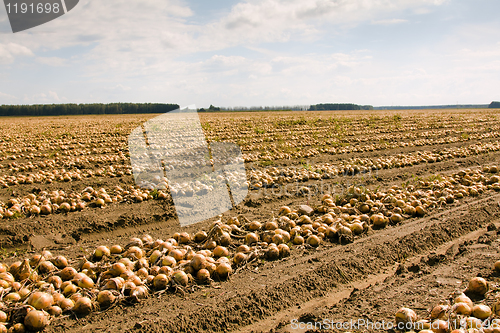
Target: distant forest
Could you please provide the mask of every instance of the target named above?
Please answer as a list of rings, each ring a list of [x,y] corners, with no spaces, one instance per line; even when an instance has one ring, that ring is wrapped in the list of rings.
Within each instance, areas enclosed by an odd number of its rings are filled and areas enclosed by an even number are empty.
[[[119,103],[99,104],[54,104],[32,105],[0,105],[0,116],[47,116],[70,115],[103,114],[132,114],[155,113],[165,113],[179,108],[179,105],[175,104],[147,103]]]
[[[325,104],[321,104],[311,105],[308,111],[313,111],[332,110],[373,110],[373,106],[369,105],[344,104],[334,103],[327,103]]]
[[[494,102],[490,103],[489,108],[500,108],[500,102],[498,101],[492,101]]]

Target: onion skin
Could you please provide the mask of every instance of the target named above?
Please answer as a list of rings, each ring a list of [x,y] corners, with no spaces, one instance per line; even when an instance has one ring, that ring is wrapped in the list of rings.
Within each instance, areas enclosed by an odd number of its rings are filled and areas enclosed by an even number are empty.
[[[153,286],[156,287],[154,288],[159,290],[163,289],[166,289],[170,281],[170,279],[164,274],[159,274],[153,278]]]
[[[0,310],[0,323],[1,323],[7,322],[8,316],[7,318],[7,314],[3,311]]]
[[[396,322],[397,324],[401,322],[401,323],[416,322],[417,320],[417,316],[415,312],[411,309],[403,307],[404,308],[402,308],[396,312],[395,316]]]
[[[472,312],[473,303],[471,299],[463,293],[456,297],[455,302],[455,303],[459,303],[461,302],[466,303],[470,308]]]
[[[432,310],[430,314],[430,320],[437,319],[447,320],[448,316],[447,317],[447,312],[450,308],[449,306],[445,305],[436,305]]]
[[[47,293],[41,292],[36,292],[32,294],[31,294],[29,298],[28,299],[28,304],[32,306],[36,309],[38,310],[42,310],[47,308],[53,305],[54,301],[53,296]]]
[[[473,277],[469,282],[468,290],[473,293],[479,295],[483,295],[488,291],[489,287],[487,282],[484,278],[480,277]]]
[[[500,260],[499,260],[495,262],[494,265],[494,270],[498,273],[500,273]]]
[[[472,315],[477,318],[483,320],[487,319],[492,313],[491,309],[489,306],[482,304],[476,304],[472,309]]]
[[[452,308],[455,313],[468,316],[472,313],[472,310],[468,303],[462,302],[458,302],[460,303],[455,303]]]
[[[441,320],[439,319],[431,323],[431,330],[435,333],[447,333],[449,329],[449,326],[447,321]]]
[[[40,331],[44,329],[49,323],[49,320],[47,315],[45,312],[37,310],[31,310],[33,311],[29,311],[24,320],[24,324],[29,330],[36,331]]]
[[[73,310],[77,315],[85,316],[91,313],[93,308],[92,301],[87,297],[80,297],[75,303]]]
[[[200,282],[205,282],[209,280],[210,278],[210,272],[206,269],[201,269],[197,272],[196,277]]]
[[[172,276],[172,278],[174,282],[183,286],[185,286],[188,284],[189,280],[188,276],[187,275],[184,271],[175,271]]]
[[[113,304],[116,299],[116,297],[112,292],[108,290],[103,290],[105,291],[100,291],[97,297],[97,301],[101,307],[102,308],[106,308]]]
[[[232,269],[230,265],[231,264],[226,263],[220,263],[216,268],[216,272],[219,277],[220,278],[225,279],[232,273]]]
[[[26,332],[25,325],[22,323],[17,323],[10,327],[11,328],[7,331],[10,333],[22,333]]]

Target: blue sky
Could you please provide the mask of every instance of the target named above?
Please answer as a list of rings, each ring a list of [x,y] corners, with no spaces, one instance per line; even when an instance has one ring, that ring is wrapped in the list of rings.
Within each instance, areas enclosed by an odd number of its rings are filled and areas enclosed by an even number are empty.
[[[142,102],[159,102],[206,106],[300,105],[335,102],[347,102],[375,105],[410,105],[486,103],[500,99],[500,0],[258,0],[252,1],[218,0],[213,1],[163,0],[128,1],[122,0],[81,0],[74,9],[58,19],[26,31],[12,34],[5,9],[0,4],[0,104]]]

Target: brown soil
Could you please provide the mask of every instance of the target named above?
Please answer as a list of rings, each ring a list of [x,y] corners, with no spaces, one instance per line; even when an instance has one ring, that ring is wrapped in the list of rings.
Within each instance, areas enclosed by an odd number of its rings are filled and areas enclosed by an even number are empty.
[[[457,289],[465,289],[467,280],[480,274],[491,281],[500,282],[500,278],[492,273],[491,265],[500,258],[499,250],[500,240],[496,230],[500,225],[500,194],[489,191],[476,198],[467,198],[433,211],[423,218],[414,218],[358,238],[352,244],[342,245],[325,242],[317,249],[307,248],[294,248],[290,257],[274,262],[258,262],[250,268],[240,270],[227,281],[217,282],[211,286],[196,286],[186,292],[168,293],[152,297],[134,305],[121,304],[102,312],[95,312],[84,318],[64,317],[55,319],[45,331],[52,332],[304,332],[309,330],[293,330],[291,324],[294,319],[304,322],[320,322],[326,319],[341,322],[362,319],[392,322],[396,311],[402,306],[410,307],[423,317],[428,309]],[[175,211],[170,202],[148,201],[143,203],[114,205],[102,210],[92,209],[70,213],[2,221],[0,228],[0,242],[8,262],[44,248],[75,260],[89,253],[99,244],[125,244],[129,238],[149,234],[156,238],[167,238],[177,231],[207,230],[211,220],[181,229],[176,219]],[[445,174],[464,168],[469,168],[500,161],[500,152],[429,164],[423,164],[401,169],[381,170],[368,180],[361,175],[341,177],[327,181],[331,184],[344,184],[363,183],[372,188],[387,188],[418,176],[423,177],[437,173]],[[283,204],[295,207],[308,201],[311,206],[319,202],[319,196],[308,197],[252,191],[244,202],[226,215],[233,216],[244,214],[250,219],[269,220]],[[358,155],[366,158],[419,150],[438,150],[463,143],[428,147],[414,147],[360,154],[326,155],[315,157],[312,163],[332,162]],[[107,180],[107,185],[128,184],[133,179],[125,177]],[[295,164],[299,161],[277,161],[277,165]],[[99,187],[99,179],[84,185]],[[11,194],[2,190],[0,195],[4,200]],[[64,189],[73,189],[69,183],[58,186]]]

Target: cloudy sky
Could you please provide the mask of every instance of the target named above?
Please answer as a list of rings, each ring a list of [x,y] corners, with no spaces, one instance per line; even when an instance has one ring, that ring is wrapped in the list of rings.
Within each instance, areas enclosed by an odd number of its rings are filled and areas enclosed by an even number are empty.
[[[124,102],[161,102],[202,107],[210,106],[301,105],[336,102],[378,105],[410,105],[487,103],[500,99],[500,0],[220,0],[81,0],[74,9],[58,19],[23,32],[12,33],[4,6],[0,4],[0,104]]]

